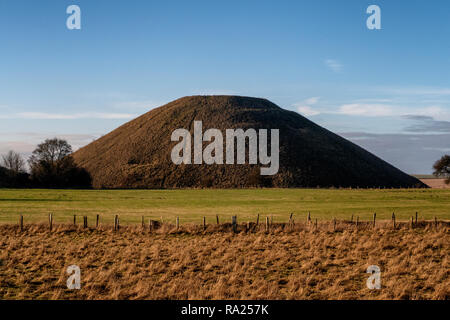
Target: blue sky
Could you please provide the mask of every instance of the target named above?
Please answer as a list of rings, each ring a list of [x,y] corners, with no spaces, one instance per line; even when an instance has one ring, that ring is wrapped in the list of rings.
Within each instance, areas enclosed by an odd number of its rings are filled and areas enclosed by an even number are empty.
[[[152,108],[183,96],[197,94],[232,94],[265,97],[284,108],[297,111],[323,126],[355,142],[408,173],[431,173],[432,162],[450,150],[450,1],[378,1],[349,0],[337,1],[166,1],[1,0],[0,5],[0,154],[12,148],[27,156],[42,139],[55,136],[67,138],[76,149]],[[67,30],[66,25],[66,8],[73,3],[81,7],[81,30]],[[366,26],[366,9],[371,3],[381,7],[381,30],[369,30]]]

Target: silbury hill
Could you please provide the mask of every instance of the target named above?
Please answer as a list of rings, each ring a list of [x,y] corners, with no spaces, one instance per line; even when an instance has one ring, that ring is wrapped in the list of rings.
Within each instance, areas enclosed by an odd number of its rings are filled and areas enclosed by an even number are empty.
[[[334,187],[373,188],[392,188],[425,187],[419,180],[401,171],[374,155],[351,142],[323,128],[295,112],[283,109],[265,99],[235,96],[191,96],[184,97],[152,110],[125,124],[74,153],[75,162],[91,174],[94,188],[236,188],[259,187],[290,187],[327,188]],[[249,141],[246,139],[246,164],[225,164],[226,155],[225,134],[227,129],[256,129],[268,129],[268,155],[271,150],[270,129],[279,129],[279,169],[275,175],[261,175],[261,169],[269,166],[259,163],[249,164]],[[174,130],[182,128],[190,132],[194,145],[194,126],[197,121],[202,121],[202,131],[212,128],[219,129],[223,134],[224,164],[194,164],[193,155],[191,164],[174,164],[171,156],[172,150],[179,142],[171,139]],[[212,142],[204,141],[203,148]],[[190,152],[194,153],[193,145]]]

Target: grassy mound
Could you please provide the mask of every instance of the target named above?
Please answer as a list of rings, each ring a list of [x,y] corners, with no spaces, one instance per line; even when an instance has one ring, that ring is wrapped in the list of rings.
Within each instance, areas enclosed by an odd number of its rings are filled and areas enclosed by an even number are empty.
[[[91,174],[94,188],[201,188],[205,187],[226,188],[269,187],[384,187],[388,188],[409,187],[425,187],[419,180],[404,173],[379,158],[341,137],[319,126],[295,112],[285,110],[265,99],[233,96],[193,96],[179,99],[149,112],[127,123],[76,152],[74,158],[78,165],[82,166]],[[260,164],[228,165],[174,165],[171,160],[171,150],[178,142],[171,142],[171,133],[180,127],[189,130],[193,136],[193,120],[203,121],[203,130],[214,128],[221,130],[225,136],[225,129],[279,129],[280,141],[280,167],[278,173],[272,176],[260,176]]]

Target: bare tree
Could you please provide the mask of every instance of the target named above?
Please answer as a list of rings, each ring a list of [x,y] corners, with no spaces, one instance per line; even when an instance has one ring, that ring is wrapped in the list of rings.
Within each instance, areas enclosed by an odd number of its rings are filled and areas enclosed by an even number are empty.
[[[433,168],[435,170],[433,173],[435,176],[447,178],[446,179],[445,183],[449,184],[450,182],[450,155],[445,155],[439,160],[434,163]]]
[[[6,155],[2,156],[2,165],[6,168],[14,172],[14,173],[18,173],[25,172],[25,162],[19,153],[13,152],[15,151],[10,150]]]

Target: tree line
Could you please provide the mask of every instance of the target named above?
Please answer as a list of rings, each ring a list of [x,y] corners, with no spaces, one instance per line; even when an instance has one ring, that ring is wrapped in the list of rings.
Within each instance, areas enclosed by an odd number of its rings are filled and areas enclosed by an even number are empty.
[[[7,154],[2,156],[0,167],[0,187],[27,188],[91,188],[91,178],[88,172],[84,169],[77,166],[72,156],[72,147],[66,140],[56,138],[48,139],[38,145],[26,162],[20,154],[11,150]],[[28,168],[25,164],[28,163]]]

